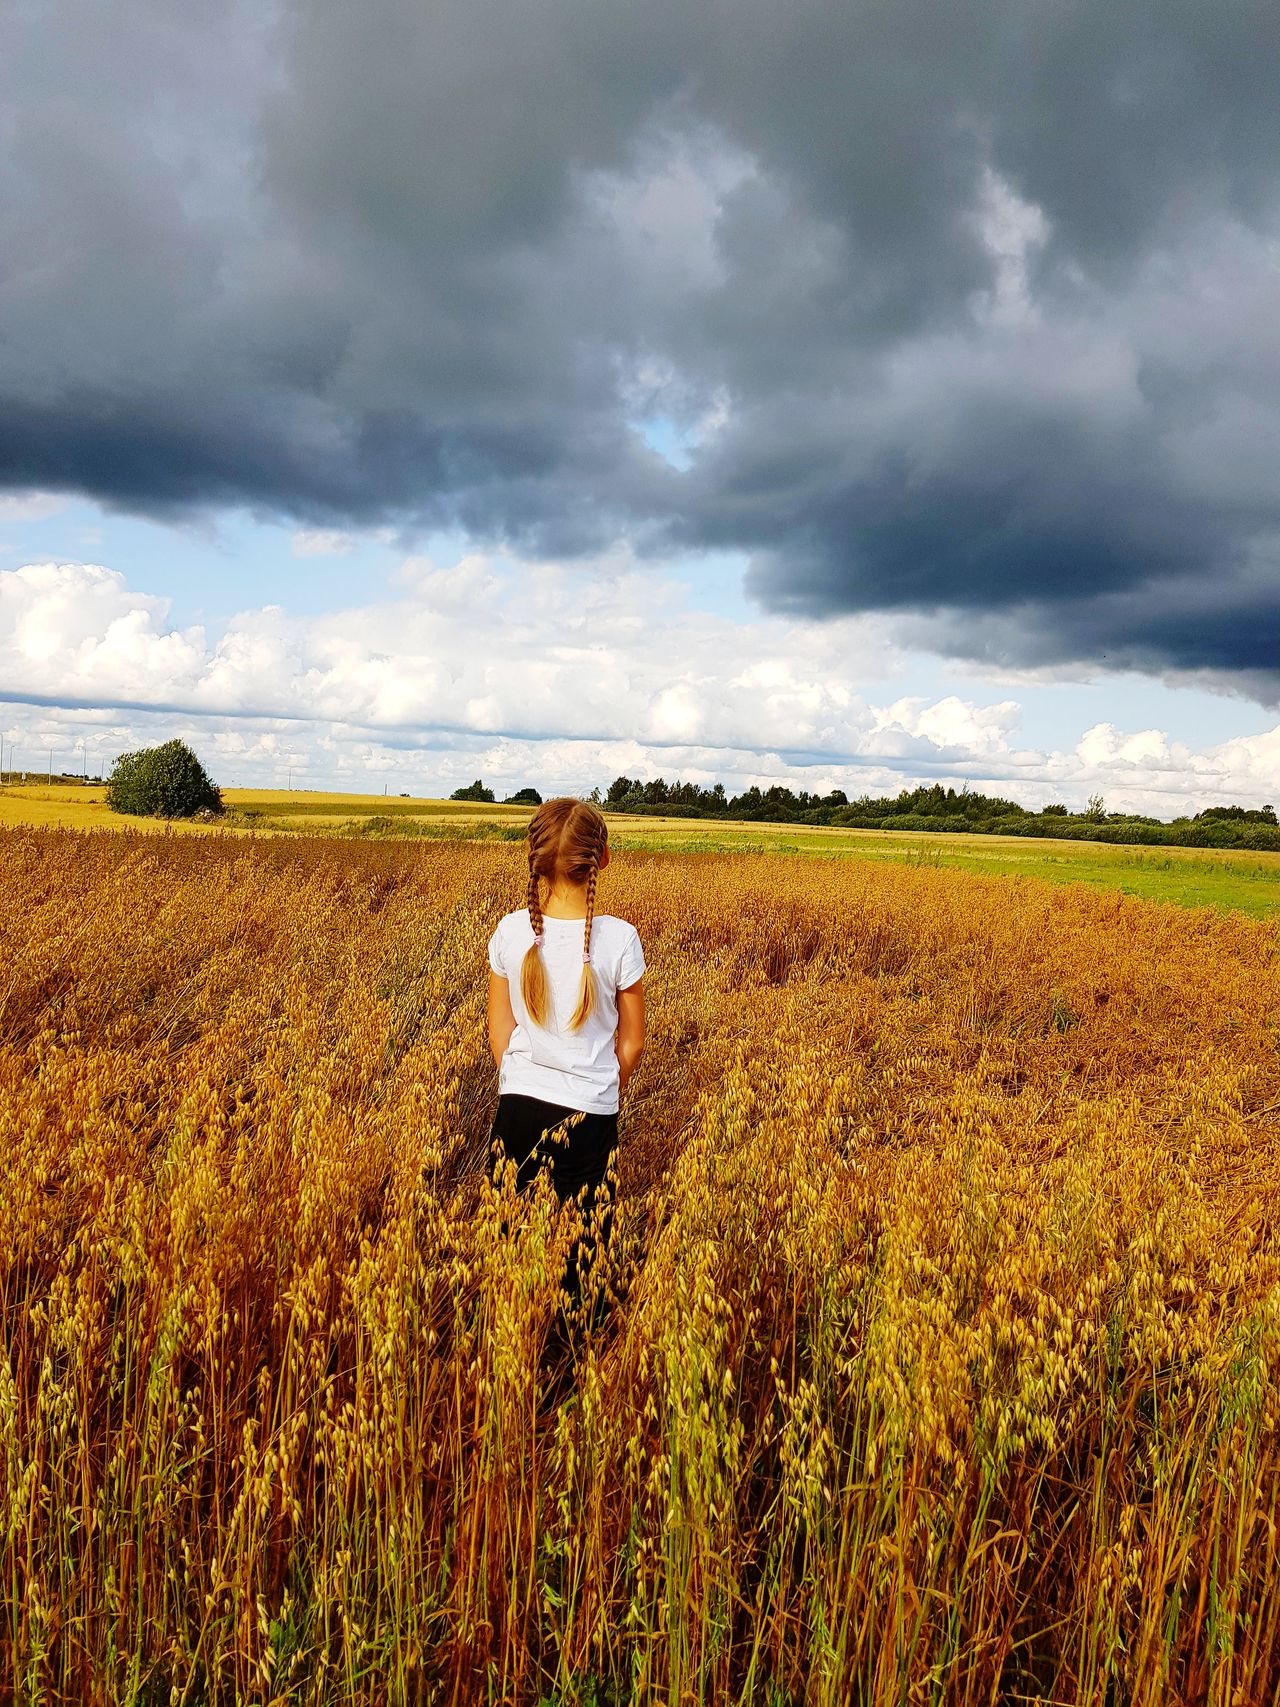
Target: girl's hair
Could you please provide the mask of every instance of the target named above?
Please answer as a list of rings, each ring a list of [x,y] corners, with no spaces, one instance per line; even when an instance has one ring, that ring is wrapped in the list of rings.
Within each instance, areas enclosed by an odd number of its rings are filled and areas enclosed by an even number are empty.
[[[607,846],[607,825],[601,814],[588,803],[564,796],[547,802],[536,811],[528,826],[529,887],[528,909],[535,942],[526,953],[521,967],[521,992],[528,1015],[537,1025],[545,1025],[549,1004],[546,973],[540,952],[544,927],[541,900],[541,882],[551,884],[560,879],[576,885],[587,885],[582,977],[578,1004],[568,1028],[578,1031],[594,1010],[596,991],[590,963],[590,945],[599,865]]]

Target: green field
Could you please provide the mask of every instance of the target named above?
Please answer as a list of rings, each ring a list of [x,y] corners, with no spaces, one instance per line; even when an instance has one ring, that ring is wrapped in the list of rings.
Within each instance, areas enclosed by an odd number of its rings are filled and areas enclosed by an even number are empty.
[[[1280,915],[1280,854],[1167,847],[1133,847],[1021,837],[891,832],[797,825],[733,824],[715,820],[610,815],[612,844],[618,849],[741,854],[755,852],[949,866],[979,874],[1082,883],[1188,907],[1211,907],[1268,919]],[[531,808],[374,795],[224,789],[227,817],[223,825],[174,825],[191,833],[347,835],[518,839]],[[0,788],[0,822],[163,831],[163,821],[121,818],[107,810],[104,787],[56,785]]]
[[[1037,838],[876,831],[788,825],[726,825],[715,822],[614,817],[610,837],[617,847],[661,847],[675,851],[732,852],[764,851],[795,856],[847,857],[953,867],[978,874],[1037,878],[1057,882],[1078,882],[1190,907],[1208,906],[1261,918],[1280,914],[1280,854],[1168,847],[1132,847]]]

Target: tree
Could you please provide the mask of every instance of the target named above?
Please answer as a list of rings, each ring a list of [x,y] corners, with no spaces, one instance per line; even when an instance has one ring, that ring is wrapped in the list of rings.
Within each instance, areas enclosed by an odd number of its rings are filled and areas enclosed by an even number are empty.
[[[1106,817],[1105,801],[1101,795],[1095,794],[1089,797],[1083,817],[1094,822],[1103,822]]]
[[[507,799],[506,804],[529,804],[537,806],[542,804],[542,796],[534,787],[527,787],[521,789]],[[460,794],[453,797],[460,798]]]
[[[1268,803],[1259,809],[1248,809],[1239,805],[1210,806],[1196,814],[1193,822],[1201,822],[1215,820],[1232,820],[1250,823],[1276,824],[1275,808]]]
[[[449,798],[455,801],[465,801],[494,804],[495,798],[493,791],[485,786],[480,779],[476,779],[471,785],[455,790]]]
[[[112,811],[133,815],[185,818],[201,812],[222,813],[222,796],[192,749],[184,742],[176,738],[156,747],[118,756],[107,783],[107,804]]]

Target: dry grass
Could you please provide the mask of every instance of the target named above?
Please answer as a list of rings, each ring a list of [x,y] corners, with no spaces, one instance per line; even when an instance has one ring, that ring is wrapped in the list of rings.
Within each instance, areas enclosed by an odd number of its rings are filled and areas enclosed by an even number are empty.
[[[0,1671],[23,1701],[575,1701],[1252,1703],[1273,1700],[1280,1671],[1277,1163],[1279,927],[1070,888],[853,862],[625,855],[609,868],[604,904],[637,922],[650,960],[651,1044],[624,1113],[619,1226],[599,1282],[615,1302],[582,1342],[567,1389],[548,1355],[572,1217],[492,1189],[480,1176],[494,1079],[481,1019],[485,939],[523,887],[516,848],[0,830],[0,1440],[6,1588]]]

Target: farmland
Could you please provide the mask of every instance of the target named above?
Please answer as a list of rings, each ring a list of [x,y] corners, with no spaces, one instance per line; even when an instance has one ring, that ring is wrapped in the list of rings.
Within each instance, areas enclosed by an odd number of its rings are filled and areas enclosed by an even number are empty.
[[[647,948],[651,1040],[623,1110],[616,1225],[564,1361],[557,1284],[574,1217],[484,1177],[494,1075],[483,1032],[484,941],[524,891],[521,848],[501,842],[204,832],[165,836],[0,826],[0,1268],[5,1596],[0,1668],[19,1700],[644,1702],[1249,1702],[1273,1699],[1280,1672],[1280,1574],[1272,1541],[1280,1493],[1280,1013],[1280,922],[1140,901],[1107,888],[985,875],[924,860],[630,849],[621,819],[601,904],[635,921]]]
[[[1280,914],[1280,854],[1176,847],[1141,847],[992,835],[932,834],[612,815],[612,843],[621,849],[720,854],[757,853],[938,865],[979,874],[1085,884],[1145,898],[1240,912],[1259,919]],[[444,838],[519,839],[530,808],[373,795],[225,789],[228,815],[222,827],[174,820],[173,831],[207,836],[222,833]],[[162,820],[119,817],[106,808],[104,787],[53,784],[0,788],[0,823],[164,832]]]

